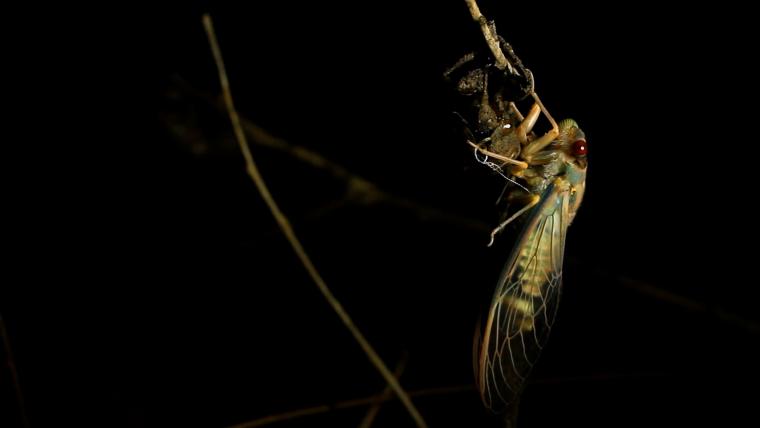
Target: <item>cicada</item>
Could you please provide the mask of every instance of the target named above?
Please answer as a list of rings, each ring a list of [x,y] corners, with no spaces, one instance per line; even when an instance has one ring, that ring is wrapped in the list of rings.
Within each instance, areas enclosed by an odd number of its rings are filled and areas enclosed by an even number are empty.
[[[523,201],[524,206],[493,230],[490,242],[509,223],[522,216],[524,223],[500,276],[476,346],[476,379],[484,405],[496,411],[502,410],[516,402],[553,326],[559,303],[566,232],[576,215],[584,194],[587,165],[587,144],[584,134],[574,120],[564,120],[556,124],[546,112],[537,96],[533,94],[535,101],[534,107],[516,128],[520,149],[519,155],[511,159],[525,164],[510,164],[509,171],[522,187],[515,186],[508,198]],[[527,136],[538,113],[544,111],[553,128],[543,136],[531,141]],[[484,155],[499,158],[500,154],[475,146]]]
[[[477,110],[477,138],[473,132],[468,132],[466,141],[474,151],[477,160],[495,170],[510,182],[506,198],[516,208],[505,214],[504,219],[491,233],[491,245],[501,231],[514,220],[522,221],[522,227],[503,268],[483,323],[479,329],[474,349],[476,379],[483,402],[489,408],[498,412],[515,406],[524,387],[525,382],[546,342],[556,317],[560,295],[565,239],[568,228],[575,217],[584,195],[587,166],[587,142],[583,132],[575,121],[569,119],[555,122],[531,86],[526,95],[533,100],[529,111],[524,116],[514,102],[509,102],[501,89],[489,90],[488,80],[492,69],[486,66],[470,72],[458,82],[460,94],[474,97]],[[542,114],[548,123],[548,131],[539,136],[533,130]]]

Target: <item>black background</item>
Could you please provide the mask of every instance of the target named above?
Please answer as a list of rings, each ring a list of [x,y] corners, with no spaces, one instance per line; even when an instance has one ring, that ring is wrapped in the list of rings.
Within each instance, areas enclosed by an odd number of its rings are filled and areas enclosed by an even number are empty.
[[[497,179],[474,178],[441,76],[444,70],[481,41],[463,1],[405,4],[390,2],[163,5],[31,11],[20,25],[11,27],[8,91],[15,96],[7,121],[19,129],[9,136],[8,277],[2,288],[2,313],[11,338],[31,426],[70,424],[123,427],[164,426],[222,427],[284,411],[372,395],[384,384],[309,280],[247,176],[227,119],[213,104],[220,85],[201,23],[201,13],[212,12],[239,112],[272,134],[331,159],[395,197],[378,201],[347,193],[345,182],[273,149],[254,145],[254,154],[268,183],[324,277],[389,366],[409,353],[402,384],[410,390],[472,384],[471,337],[484,295],[490,294],[509,247],[485,248],[500,185]],[[522,426],[721,425],[756,419],[759,318],[754,268],[756,167],[751,55],[755,52],[742,11],[722,4],[667,11],[654,2],[621,3],[611,6],[549,5],[483,1],[481,7],[536,76],[538,94],[555,117],[575,117],[589,138],[590,162],[586,199],[567,241],[564,295],[556,328],[523,398]],[[472,390],[416,400],[430,426],[499,426]],[[365,410],[360,408],[304,418],[283,426],[355,426]],[[397,402],[384,406],[376,426],[413,426]],[[16,412],[5,370],[3,424],[15,424]]]

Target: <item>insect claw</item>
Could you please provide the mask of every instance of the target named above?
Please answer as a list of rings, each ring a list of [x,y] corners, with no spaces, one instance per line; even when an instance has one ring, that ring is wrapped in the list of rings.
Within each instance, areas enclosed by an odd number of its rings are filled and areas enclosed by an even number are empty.
[[[503,230],[506,225],[510,223],[513,219],[513,218],[510,219],[504,222],[492,230],[490,234],[490,241],[487,246],[487,247],[491,247],[494,242],[495,238],[495,236]]]
[[[491,247],[493,244],[495,239],[495,235],[501,230],[498,227],[492,231],[490,235],[490,241],[487,245],[487,247]]]

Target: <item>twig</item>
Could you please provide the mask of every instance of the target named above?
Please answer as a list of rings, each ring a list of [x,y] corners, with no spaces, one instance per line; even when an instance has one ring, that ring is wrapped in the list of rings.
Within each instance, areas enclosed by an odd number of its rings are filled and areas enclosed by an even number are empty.
[[[743,328],[749,333],[754,334],[760,334],[760,324],[751,320],[747,319],[716,306],[712,306],[677,294],[662,288],[640,281],[625,277],[617,277],[618,281],[627,288],[650,297],[691,311],[711,314],[723,322]]]
[[[284,152],[296,159],[314,167],[326,171],[335,178],[346,182],[347,194],[352,200],[365,204],[383,202],[414,213],[419,219],[434,219],[443,223],[452,224],[478,232],[487,232],[492,229],[486,223],[454,214],[420,203],[409,198],[388,192],[360,175],[356,174],[339,164],[314,151],[302,146],[294,144],[271,135],[266,130],[244,118],[240,119],[247,135],[257,144],[275,149]]]
[[[396,396],[383,396],[375,395],[373,396],[348,400],[290,411],[271,415],[232,426],[228,428],[254,428],[314,415],[321,414],[336,410],[340,410],[370,405],[377,402],[385,402],[394,400]],[[551,386],[559,384],[582,382],[612,381],[624,379],[662,377],[668,374],[645,372],[643,373],[602,373],[580,376],[549,378],[531,380],[530,385],[537,387]],[[468,392],[472,392],[476,389],[472,384],[444,387],[430,388],[408,391],[409,397],[418,398],[444,395]]]
[[[496,61],[496,67],[501,70],[508,69],[511,74],[516,74],[514,69],[510,62],[507,59],[502,51],[498,40],[487,20],[481,13],[475,0],[465,0],[474,21],[476,21],[480,26],[486,42]]]
[[[290,420],[312,415],[327,413],[333,410],[340,410],[370,405],[378,401],[383,402],[394,400],[396,396],[379,397],[373,394],[373,396],[343,401],[332,404],[327,404],[271,415],[239,424],[229,427],[230,428],[253,428]],[[422,389],[408,392],[408,396],[417,398],[474,391],[474,386],[470,384],[464,385],[446,387]]]
[[[353,202],[367,205],[377,203],[386,203],[404,210],[414,213],[419,219],[436,221],[447,224],[453,225],[479,233],[490,232],[492,227],[480,221],[445,211],[388,191],[382,188],[338,163],[304,146],[293,143],[273,135],[263,128],[243,116],[239,116],[240,123],[251,143],[279,151],[297,160],[329,174],[334,178],[345,182],[347,187],[346,198]],[[196,89],[179,77],[174,80],[183,92],[215,107],[226,114],[224,103],[219,103],[217,98]]]
[[[390,385],[386,385],[384,389],[380,394],[376,396],[376,401],[372,403],[360,424],[358,428],[370,428],[384,401],[391,397],[393,392]],[[406,352],[405,352],[398,363],[394,372],[397,379],[400,377],[405,369],[408,356]]]
[[[294,232],[288,220],[279,208],[269,191],[255,163],[251,153],[233,101],[222,56],[216,37],[211,18],[208,14],[203,14],[203,22],[217,67],[225,103],[234,129],[235,134],[246,162],[246,169],[296,254],[324,297],[359,344],[369,359],[391,387],[419,427],[426,427],[427,425],[407,394],[371,345],[353,322],[338,300],[332,293],[315,267]]]

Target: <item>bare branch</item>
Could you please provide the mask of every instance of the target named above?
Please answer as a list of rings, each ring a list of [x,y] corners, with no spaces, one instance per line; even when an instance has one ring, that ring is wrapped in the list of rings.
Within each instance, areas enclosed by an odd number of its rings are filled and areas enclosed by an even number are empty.
[[[475,0],[465,0],[474,21],[476,21],[480,26],[485,39],[496,61],[496,67],[501,70],[508,69],[511,74],[517,74],[511,64],[507,59],[501,49],[497,36],[485,17],[481,13]]]
[[[282,212],[269,191],[253,159],[247,140],[234,104],[221,52],[216,37],[211,17],[206,13],[203,17],[203,22],[217,67],[224,99],[236,137],[246,162],[246,169],[296,254],[324,297],[359,344],[371,362],[390,385],[418,426],[426,428],[427,424],[397,380],[359,329],[326,284],[302,246],[287,218]]]

